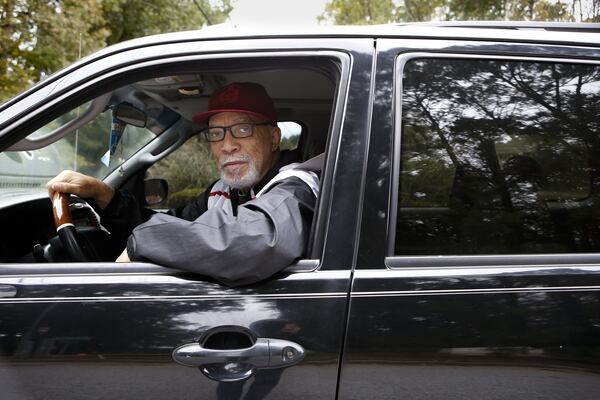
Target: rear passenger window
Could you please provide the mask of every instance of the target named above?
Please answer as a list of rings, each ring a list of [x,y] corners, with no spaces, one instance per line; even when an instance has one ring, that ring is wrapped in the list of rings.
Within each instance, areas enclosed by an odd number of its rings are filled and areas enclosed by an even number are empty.
[[[395,255],[453,255],[600,252],[600,68],[595,65],[461,59],[431,59],[411,59],[403,69],[401,105],[402,114],[400,176],[395,246]]]

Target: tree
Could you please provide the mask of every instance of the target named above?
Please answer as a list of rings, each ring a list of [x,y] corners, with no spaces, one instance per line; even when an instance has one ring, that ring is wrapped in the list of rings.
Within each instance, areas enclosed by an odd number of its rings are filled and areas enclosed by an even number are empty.
[[[104,0],[103,14],[106,22],[106,28],[111,32],[107,40],[108,45],[139,37],[166,32],[199,29],[203,26],[224,22],[232,8],[229,0],[221,0],[220,4],[211,6],[214,2],[207,0],[155,0],[151,2],[144,0]]]
[[[0,102],[6,100],[32,84],[83,56],[111,44],[145,35],[164,32],[197,29],[205,25],[221,22],[225,19],[231,10],[230,0],[222,0],[218,3],[207,0],[156,0],[151,2],[144,0],[0,0]]]
[[[542,21],[572,21],[573,17],[566,4],[559,1],[553,2],[546,0],[487,0],[483,1],[467,0],[449,0],[447,19],[466,20],[497,20]]]
[[[496,0],[447,0],[448,12],[446,15],[446,19],[451,20],[499,20],[507,18],[507,6],[510,1]]]
[[[105,27],[102,15],[101,0],[60,1],[56,0],[2,0],[0,11],[0,101],[5,100],[41,78],[78,58],[80,54],[88,53],[101,47],[109,33]]]
[[[399,7],[396,14],[399,16],[399,21],[412,21],[419,22],[432,20],[443,13],[442,7],[446,1],[442,0],[429,0],[425,1],[415,0],[404,0],[404,7]]]
[[[565,2],[548,0],[429,0],[425,1],[413,0],[396,1],[390,0],[332,0],[326,4],[325,12],[321,15],[320,20],[331,19],[337,24],[373,24],[391,22],[414,22],[434,20],[514,20],[547,21],[574,21],[575,3],[581,8],[581,0],[574,0],[571,8]],[[593,5],[591,13],[597,17],[600,13],[600,0],[592,0]]]
[[[600,0],[571,0],[570,3],[570,9],[569,11],[577,21],[588,22],[600,22]]]
[[[359,22],[367,24],[379,24],[392,22],[398,19],[396,17],[397,7],[392,0],[332,0],[326,4],[324,14],[319,17],[319,21],[328,18],[332,18],[336,24],[355,24]]]

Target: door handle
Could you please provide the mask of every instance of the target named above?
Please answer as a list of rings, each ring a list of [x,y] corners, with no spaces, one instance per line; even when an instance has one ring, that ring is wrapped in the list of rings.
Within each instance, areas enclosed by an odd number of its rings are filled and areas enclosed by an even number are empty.
[[[173,360],[184,366],[197,367],[210,379],[221,381],[235,381],[249,378],[259,369],[267,369],[282,368],[294,365],[303,360],[305,356],[305,350],[296,343],[286,340],[267,338],[257,338],[250,347],[239,349],[217,349],[205,348],[199,343],[190,343],[177,347],[172,354]]]

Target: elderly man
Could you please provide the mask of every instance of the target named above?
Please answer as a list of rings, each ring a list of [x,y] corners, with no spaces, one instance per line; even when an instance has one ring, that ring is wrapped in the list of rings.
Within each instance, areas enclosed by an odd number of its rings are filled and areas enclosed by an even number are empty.
[[[127,241],[127,248],[116,261],[144,260],[209,276],[229,285],[243,285],[265,279],[303,255],[318,191],[318,176],[294,159],[292,153],[279,150],[281,134],[272,100],[261,85],[253,83],[233,83],[214,92],[209,99],[208,111],[194,115],[193,122],[209,124],[202,132],[209,144],[222,177],[204,193],[181,208],[143,217],[134,199],[124,192],[111,188],[100,180],[71,171],[64,171],[47,184],[50,195],[55,191],[70,193],[94,200],[104,225],[112,232],[132,232]]]

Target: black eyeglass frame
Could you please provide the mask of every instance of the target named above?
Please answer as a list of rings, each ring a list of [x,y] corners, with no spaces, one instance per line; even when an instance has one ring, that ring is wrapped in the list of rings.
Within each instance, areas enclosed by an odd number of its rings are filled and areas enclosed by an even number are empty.
[[[228,130],[234,138],[246,138],[252,136],[254,132],[254,128],[257,126],[266,125],[273,125],[269,122],[265,122],[263,123],[239,123],[228,126],[216,126],[208,127],[202,130],[201,133],[207,142],[211,143],[215,142],[223,141]],[[250,126],[250,134],[241,134],[234,132],[234,128],[241,125]],[[222,129],[222,134],[216,139],[209,139],[209,132],[214,129]]]

